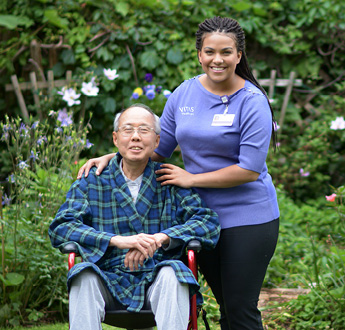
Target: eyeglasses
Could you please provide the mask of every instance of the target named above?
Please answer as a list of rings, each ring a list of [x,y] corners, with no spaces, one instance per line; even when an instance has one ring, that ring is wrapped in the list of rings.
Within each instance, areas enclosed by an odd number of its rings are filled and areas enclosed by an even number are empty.
[[[154,132],[154,128],[147,126],[140,126],[136,127],[136,128],[130,125],[125,125],[119,128],[119,130],[122,136],[128,137],[131,136],[136,132],[142,136],[148,136],[153,130]]]

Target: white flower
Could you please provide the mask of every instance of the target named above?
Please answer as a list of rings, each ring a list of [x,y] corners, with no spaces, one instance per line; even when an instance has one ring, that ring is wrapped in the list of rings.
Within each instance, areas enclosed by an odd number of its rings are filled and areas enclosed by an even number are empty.
[[[95,85],[93,79],[91,82],[87,83],[83,82],[81,91],[84,95],[91,96],[97,96],[99,91],[99,88]]]
[[[25,162],[27,161],[20,161],[18,165],[19,169],[23,170],[29,167],[29,165]]]
[[[164,89],[163,94],[167,99],[171,94],[171,91],[167,90],[165,90]]]
[[[118,77],[120,76],[117,73],[116,75],[117,71],[115,68],[114,70],[110,69],[103,69],[104,74],[109,80],[113,80],[117,78]]]
[[[77,105],[81,103],[78,99],[79,98],[81,94],[77,94],[73,88],[66,89],[66,87],[63,87],[60,93],[59,91],[58,94],[63,95],[63,100],[67,102],[68,106],[72,106],[76,104],[78,104]]]
[[[331,126],[330,129],[335,130],[340,130],[345,129],[345,122],[344,117],[337,117],[336,120],[335,120],[331,122]]]

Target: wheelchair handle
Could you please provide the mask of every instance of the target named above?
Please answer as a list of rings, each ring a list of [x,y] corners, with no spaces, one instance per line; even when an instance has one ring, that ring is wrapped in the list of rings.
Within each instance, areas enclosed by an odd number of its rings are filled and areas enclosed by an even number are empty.
[[[78,255],[79,255],[79,251],[77,247],[76,243],[72,242],[70,242],[65,245],[60,247],[59,248],[60,252],[64,254],[75,253]]]
[[[200,241],[199,241],[195,239],[189,242],[187,246],[187,250],[192,250],[196,252],[198,252],[202,249]]]

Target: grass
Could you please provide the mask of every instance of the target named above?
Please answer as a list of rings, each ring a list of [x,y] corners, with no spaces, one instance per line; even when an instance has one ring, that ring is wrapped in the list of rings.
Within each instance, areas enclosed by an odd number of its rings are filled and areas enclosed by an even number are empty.
[[[10,329],[15,330],[69,330],[68,323],[57,323],[55,324],[49,324],[40,326],[28,327],[24,327],[20,326],[12,328]],[[113,327],[105,324],[102,324],[102,326],[103,330],[124,330],[121,328]],[[198,330],[205,330],[205,326],[200,316],[198,319]],[[218,325],[209,323],[210,327],[213,330],[220,330],[220,328]],[[0,328],[0,330],[7,330],[10,328]]]
[[[29,327],[21,327],[23,326],[17,327],[12,328],[10,329],[17,330],[67,330],[69,329],[68,324],[69,323],[55,323],[57,324],[52,324],[39,326]],[[103,330],[114,330],[119,329],[121,328],[117,328],[106,325],[101,325],[103,326]],[[7,330],[10,328],[0,328],[0,330]]]

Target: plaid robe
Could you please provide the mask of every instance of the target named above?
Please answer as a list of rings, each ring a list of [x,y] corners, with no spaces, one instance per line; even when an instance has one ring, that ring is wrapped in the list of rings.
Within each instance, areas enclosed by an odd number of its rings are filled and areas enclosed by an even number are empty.
[[[163,266],[171,266],[175,271],[177,277],[180,282],[189,284],[191,295],[199,291],[199,286],[192,273],[188,267],[178,259],[185,253],[185,247],[190,240],[197,239],[202,243],[203,249],[209,249],[214,248],[219,238],[220,228],[216,213],[205,206],[198,195],[191,189],[185,189],[170,185],[162,186],[156,179],[155,170],[159,169],[159,163],[149,161],[145,169],[136,204],[132,200],[131,194],[119,167],[121,156],[117,154],[99,176],[95,175],[95,167],[90,172],[88,177],[74,182],[67,194],[66,202],[62,205],[49,228],[49,234],[53,247],[57,248],[71,241],[76,242],[83,262],[75,265],[68,274],[67,282],[69,287],[72,278],[86,268],[91,268],[102,278],[112,295],[129,311],[141,311],[145,298],[145,290],[154,280],[159,269]],[[171,249],[158,249],[152,258],[147,259],[142,267],[135,271],[131,271],[124,267],[124,259],[128,249],[123,250],[113,247],[108,247],[110,239],[115,235],[127,236],[142,233],[153,234],[159,232],[166,233],[170,238],[178,239],[181,244]]]

